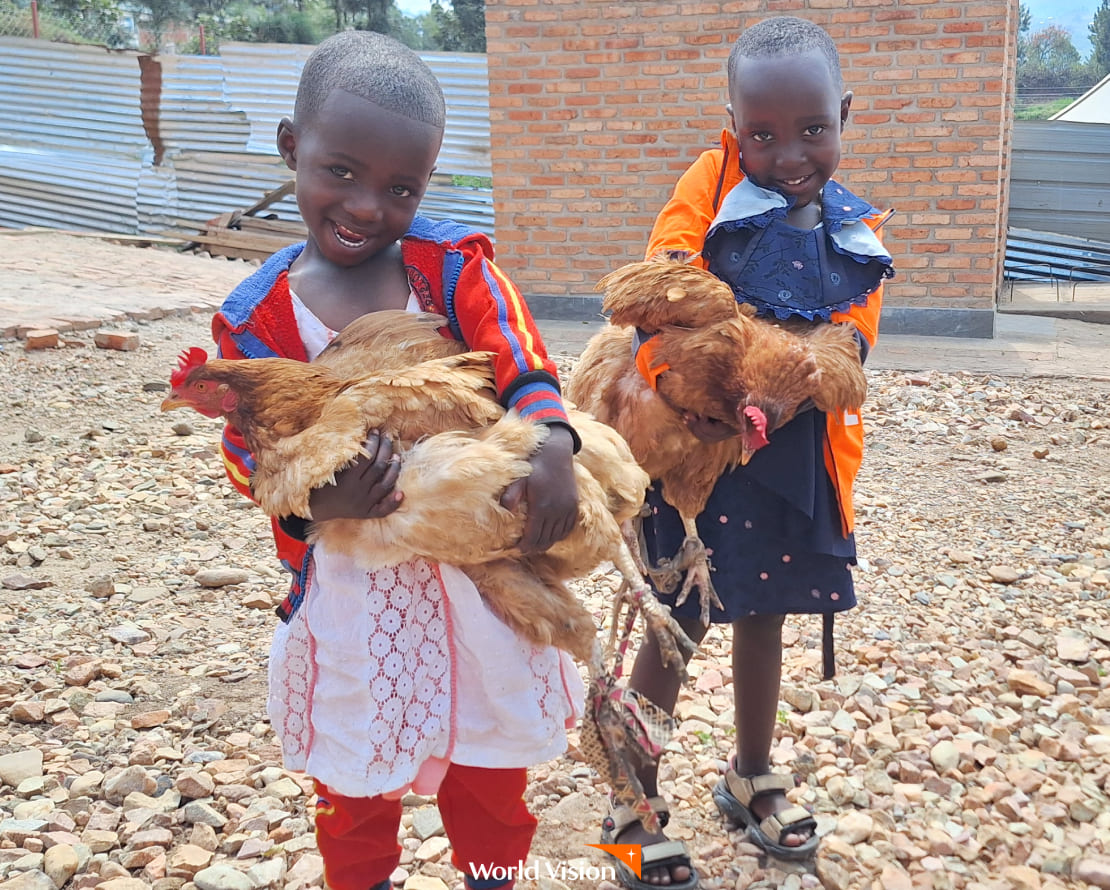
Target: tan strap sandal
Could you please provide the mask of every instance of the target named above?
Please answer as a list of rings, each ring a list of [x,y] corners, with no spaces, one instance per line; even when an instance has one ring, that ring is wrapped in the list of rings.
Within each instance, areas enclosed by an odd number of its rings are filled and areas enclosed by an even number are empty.
[[[676,865],[687,866],[690,870],[690,876],[686,881],[665,885],[667,890],[695,890],[699,885],[699,876],[691,861],[685,842],[674,840],[665,840],[641,845],[641,874],[647,869]],[[619,839],[622,833],[634,823],[639,823],[640,819],[631,806],[622,805],[613,808],[603,820],[601,838],[603,844],[620,843]],[[655,890],[664,885],[650,884],[638,877],[626,863],[613,857],[620,883],[631,890]],[[658,816],[660,826],[665,827],[670,819],[669,807],[663,796],[648,797],[648,803]]]
[[[796,786],[793,777],[785,774],[771,773],[754,776],[741,776],[730,767],[714,790],[713,797],[722,813],[733,822],[746,828],[749,836],[754,843],[769,854],[781,859],[796,860],[811,858],[820,842],[816,834],[816,822],[811,813],[802,807],[793,805],[759,820],[751,806],[753,801],[764,796],[784,794]],[[808,831],[810,836],[802,845],[790,846],[781,842],[787,834],[802,834]]]

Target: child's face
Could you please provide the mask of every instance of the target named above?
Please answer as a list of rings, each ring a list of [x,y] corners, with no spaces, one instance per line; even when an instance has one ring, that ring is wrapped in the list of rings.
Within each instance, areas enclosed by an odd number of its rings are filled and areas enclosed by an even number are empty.
[[[321,108],[304,123],[282,120],[278,130],[278,147],[288,167],[296,172],[297,203],[310,236],[323,257],[339,266],[352,267],[368,259],[401,238],[409,228],[431,177],[442,139],[441,129],[383,109],[377,104],[339,89],[331,91]]]
[[[734,131],[740,144],[742,170],[758,185],[796,199],[795,209],[818,200],[821,190],[838,168],[841,154],[841,132],[851,103],[852,93],[840,94],[823,55],[816,51],[795,56],[741,60],[730,78],[730,109]]]

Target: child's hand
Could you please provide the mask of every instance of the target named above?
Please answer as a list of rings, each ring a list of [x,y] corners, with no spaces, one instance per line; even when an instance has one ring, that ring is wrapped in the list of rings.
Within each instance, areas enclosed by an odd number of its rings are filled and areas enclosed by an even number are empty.
[[[501,498],[502,505],[511,510],[517,509],[523,500],[526,510],[525,526],[519,546],[524,553],[544,551],[568,535],[577,521],[578,496],[573,467],[573,438],[569,430],[560,425],[551,425],[548,440],[530,460],[532,471],[529,476],[510,485]]]
[[[704,442],[712,443],[721,441],[739,435],[739,430],[727,423],[702,415],[687,411],[683,413],[683,419],[687,427],[695,437]]]
[[[360,456],[355,463],[338,473],[334,485],[326,485],[313,491],[309,500],[313,519],[318,521],[337,518],[354,519],[368,519],[385,517],[397,509],[403,500],[403,493],[393,490],[400,471],[400,458],[393,455],[391,442],[387,437],[373,430],[367,438],[366,450],[370,457]]]

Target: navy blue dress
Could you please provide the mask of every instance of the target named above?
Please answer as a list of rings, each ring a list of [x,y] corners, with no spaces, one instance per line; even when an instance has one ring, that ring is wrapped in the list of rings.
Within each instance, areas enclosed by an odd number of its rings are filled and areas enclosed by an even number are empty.
[[[746,467],[739,467],[719,479],[696,525],[709,554],[713,583],[724,609],[711,608],[711,621],[722,623],[757,614],[837,613],[856,605],[852,573],[856,560],[854,535],[843,536],[839,502],[823,461],[827,416],[811,408],[774,432],[768,445],[756,451]],[[755,305],[759,314],[783,318],[797,316],[819,321],[866,299],[892,271],[890,257],[863,220],[879,211],[834,181],[827,182],[822,198],[822,226],[805,232],[784,223],[793,201],[745,179],[726,196],[707,236],[703,252],[710,271],[730,285],[740,301]],[[651,562],[675,556],[685,535],[678,512],[664,501],[657,482],[647,497],[652,512],[642,525]],[[674,614],[697,619],[701,606],[695,592]],[[825,619],[826,659],[831,655],[831,619]],[[660,596],[671,606],[676,594]]]
[[[756,614],[832,613],[852,608],[856,603],[851,569],[856,563],[854,536],[842,537],[839,505],[823,463],[823,442],[826,414],[815,409],[803,412],[773,434],[771,444],[756,452],[746,467],[739,467],[719,479],[696,525],[709,554],[713,583],[725,610],[711,608],[711,621],[721,623]],[[675,554],[686,536],[678,512],[664,501],[657,481],[647,496],[651,514],[642,523],[648,555],[652,562]],[[701,611],[696,590],[674,614],[696,619]],[[673,605],[675,594],[660,596],[664,604]]]

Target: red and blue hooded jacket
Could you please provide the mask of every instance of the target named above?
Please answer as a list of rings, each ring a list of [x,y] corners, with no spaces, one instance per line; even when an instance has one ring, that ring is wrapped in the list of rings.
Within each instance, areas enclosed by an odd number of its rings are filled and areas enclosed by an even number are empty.
[[[573,432],[561,399],[556,366],[548,356],[532,315],[518,289],[493,261],[493,246],[486,236],[459,223],[416,218],[401,243],[402,257],[410,285],[422,310],[446,316],[448,324],[444,334],[466,343],[469,349],[494,352],[495,383],[502,405],[535,422],[563,424]],[[212,332],[220,357],[230,359],[276,357],[309,360],[296,323],[288,281],[288,269],[306,245],[299,243],[278,251],[231,293],[213,319]],[[275,517],[271,520],[278,558],[293,575],[290,591],[277,614],[287,622],[304,596],[310,550],[305,542],[286,534]],[[239,431],[229,424],[224,428],[221,451],[227,473],[234,486],[249,498],[254,461]]]

